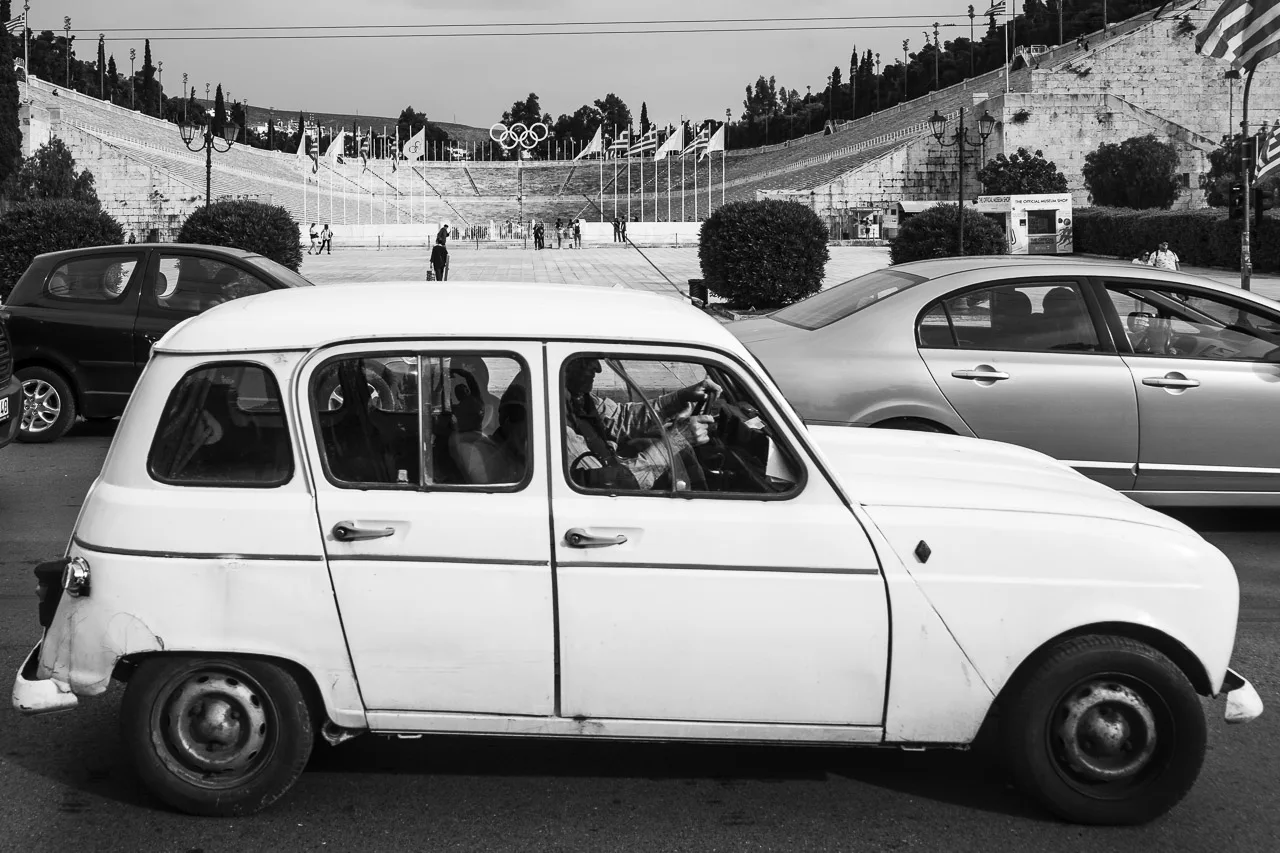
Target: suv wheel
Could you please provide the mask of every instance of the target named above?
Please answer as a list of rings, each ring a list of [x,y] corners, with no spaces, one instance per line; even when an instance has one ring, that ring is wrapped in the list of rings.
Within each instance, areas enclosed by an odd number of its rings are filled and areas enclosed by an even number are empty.
[[[18,440],[30,443],[45,443],[54,441],[63,436],[75,422],[76,414],[75,400],[69,384],[59,372],[43,367],[26,367],[17,371],[23,390],[23,408]]]

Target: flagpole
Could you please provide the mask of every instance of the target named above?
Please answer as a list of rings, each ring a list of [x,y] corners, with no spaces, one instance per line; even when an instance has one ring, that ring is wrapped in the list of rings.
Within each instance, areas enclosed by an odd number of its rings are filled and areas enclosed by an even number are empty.
[[[639,187],[639,191],[640,197],[639,201],[640,213],[640,222],[645,222],[644,165],[644,151],[642,147],[639,153],[639,164],[640,168]],[[643,147],[645,137],[642,134],[641,143]]]
[[[695,159],[694,178],[694,194],[693,198],[694,202],[693,221],[698,221],[698,205],[699,201],[698,188],[698,169],[696,160]]]
[[[618,205],[617,156],[617,152],[613,151],[613,182],[613,214],[616,220],[618,213]],[[617,127],[615,123],[613,127],[613,145],[617,143]]]
[[[627,171],[627,206],[626,219],[629,221],[632,217],[632,207],[631,170],[630,166],[631,154],[631,139],[630,132],[628,136],[627,159],[626,167]]]
[[[1006,94],[1010,93],[1010,81],[1009,77],[1010,69],[1009,24],[1012,19],[1011,11],[1007,5],[1005,10],[1006,18],[1006,24],[1004,30],[1005,64],[1006,76],[1005,74]],[[904,65],[904,76],[906,74]]]
[[[682,176],[680,185],[682,194],[681,205],[682,222],[686,222],[686,208],[685,204],[686,198],[686,187],[685,183],[686,177],[685,170],[686,156],[684,151],[685,145],[682,145],[681,157],[682,171]],[[685,142],[683,131],[684,127],[683,119],[682,117],[681,122],[682,137],[681,141]]]
[[[1250,88],[1257,65],[1255,64],[1248,69],[1244,85],[1243,94],[1241,129],[1241,164],[1243,191],[1243,225],[1241,237],[1241,288],[1247,291],[1251,289],[1252,260],[1251,255],[1251,228],[1250,224],[1251,214],[1251,177],[1254,164],[1249,156],[1249,147],[1247,143],[1249,137],[1248,108]]]

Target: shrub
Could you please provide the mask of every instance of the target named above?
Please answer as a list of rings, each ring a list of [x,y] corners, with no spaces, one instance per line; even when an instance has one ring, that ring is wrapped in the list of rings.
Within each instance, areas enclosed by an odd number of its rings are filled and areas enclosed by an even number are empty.
[[[1241,221],[1230,219],[1222,208],[1187,211],[1142,211],[1123,208],[1090,207],[1076,209],[1073,214],[1075,252],[1117,257],[1128,260],[1155,249],[1161,241],[1167,241],[1184,265],[1239,269]],[[1256,272],[1280,272],[1280,220],[1265,216],[1261,226],[1253,229],[1251,239],[1253,267]]]
[[[92,246],[123,243],[124,232],[119,222],[94,204],[64,199],[48,199],[17,204],[0,218],[0,297],[7,298],[17,281],[36,256],[43,253]]]
[[[699,257],[703,277],[710,291],[726,299],[731,306],[743,308],[777,308],[816,293],[820,288],[829,254],[827,228],[813,211],[803,204],[773,199],[733,203],[720,207],[703,223],[700,234]]]
[[[236,200],[219,202],[199,208],[186,219],[178,235],[178,242],[223,246],[237,248],[263,255],[295,271],[299,269],[302,262],[301,240],[298,225],[284,207],[250,201]]]
[[[11,199],[29,201],[44,199],[70,199],[95,205],[99,203],[94,186],[94,175],[87,169],[76,171],[74,157],[61,139],[55,136],[35,151],[31,157],[22,159],[17,171],[11,176],[7,191]]]
[[[934,258],[955,256],[959,254],[957,235],[957,204],[940,204],[908,218],[902,223],[897,236],[890,245],[890,259],[892,264]],[[966,206],[964,210],[964,255],[990,255],[1007,253],[1006,237],[999,225],[988,217]]]
[[[1096,150],[1086,155],[1082,173],[1094,204],[1144,209],[1155,208],[1168,209],[1182,192],[1177,173],[1179,156],[1174,146],[1159,140],[1152,134],[1139,137],[1132,137],[1119,143],[1104,143]]]

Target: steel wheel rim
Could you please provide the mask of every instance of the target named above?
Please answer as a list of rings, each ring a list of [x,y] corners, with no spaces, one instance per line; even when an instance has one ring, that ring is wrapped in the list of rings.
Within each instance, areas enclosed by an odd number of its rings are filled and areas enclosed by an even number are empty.
[[[267,763],[277,739],[278,719],[271,704],[259,685],[239,671],[208,668],[181,674],[166,685],[154,706],[150,723],[152,742],[165,767],[189,783],[208,789],[224,789],[238,786],[259,773]]]
[[[53,427],[60,418],[62,411],[62,401],[57,389],[50,383],[42,379],[29,379],[22,382],[23,398],[23,408],[20,429],[30,434],[41,433]]]
[[[1082,679],[1063,692],[1055,702],[1045,730],[1046,743],[1055,771],[1073,790],[1095,799],[1123,799],[1158,776],[1167,765],[1175,738],[1172,713],[1158,692],[1141,680],[1120,674],[1104,674]]]

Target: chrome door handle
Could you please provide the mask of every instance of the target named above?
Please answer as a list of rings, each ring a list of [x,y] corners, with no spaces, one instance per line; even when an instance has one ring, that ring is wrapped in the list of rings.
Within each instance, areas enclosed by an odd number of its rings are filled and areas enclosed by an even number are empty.
[[[332,529],[332,535],[337,541],[346,542],[368,540],[392,536],[395,532],[394,527],[376,528],[363,528],[356,526],[355,522],[349,521],[339,521]]]
[[[1200,386],[1200,381],[1194,379],[1171,376],[1164,376],[1162,377],[1146,377],[1141,380],[1143,384],[1151,387],[1174,388],[1191,388]]]
[[[614,536],[598,536],[589,534],[581,528],[573,528],[567,531],[564,538],[569,547],[578,548],[597,548],[623,544],[628,541],[626,536],[621,534]]]
[[[954,370],[951,375],[955,378],[977,380],[985,380],[992,381],[1009,379],[1011,375],[1006,372],[1000,371],[976,370]]]

